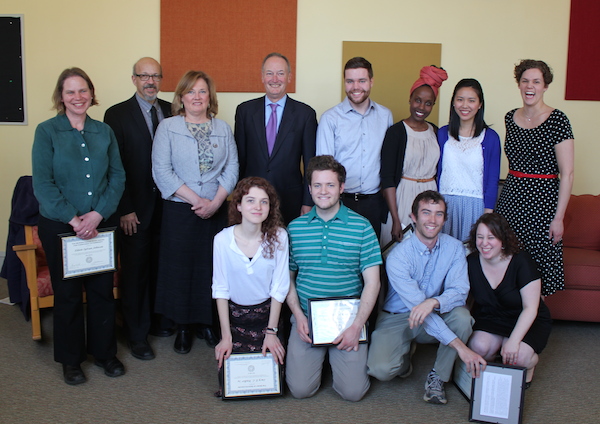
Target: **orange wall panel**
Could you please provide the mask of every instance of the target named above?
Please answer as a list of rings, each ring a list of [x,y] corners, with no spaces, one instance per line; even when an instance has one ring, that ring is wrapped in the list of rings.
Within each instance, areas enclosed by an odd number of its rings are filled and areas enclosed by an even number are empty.
[[[220,0],[216,1],[200,0],[161,0],[161,31],[160,60],[163,67],[164,80],[162,90],[172,92],[185,72],[191,69],[204,71],[213,78],[219,92],[263,92],[264,88],[260,80],[260,68],[263,58],[271,52],[278,52],[289,58],[294,73],[296,57],[297,0]],[[295,92],[294,82],[288,86],[288,92]]]

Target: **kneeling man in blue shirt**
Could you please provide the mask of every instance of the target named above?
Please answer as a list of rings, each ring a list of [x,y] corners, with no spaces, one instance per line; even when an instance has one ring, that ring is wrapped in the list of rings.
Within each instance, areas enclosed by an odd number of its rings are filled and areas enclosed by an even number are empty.
[[[411,217],[415,224],[415,235],[396,246],[387,258],[386,267],[389,283],[389,289],[383,309],[378,317],[368,356],[368,374],[382,381],[390,380],[397,376],[406,377],[413,371],[410,361],[411,343],[440,343],[435,363],[426,380],[424,400],[431,403],[447,404],[444,385],[450,379],[457,354],[467,366],[467,371],[478,377],[486,364],[485,360],[465,345],[471,334],[473,320],[465,305],[469,287],[465,251],[462,243],[449,235],[440,233],[446,218],[446,206],[443,196],[437,192],[429,190],[419,194],[413,202]]]

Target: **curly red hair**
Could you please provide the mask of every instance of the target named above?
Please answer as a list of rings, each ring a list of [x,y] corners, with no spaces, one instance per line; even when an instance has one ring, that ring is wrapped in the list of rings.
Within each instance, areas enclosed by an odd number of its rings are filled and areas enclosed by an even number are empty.
[[[263,239],[265,247],[263,251],[264,258],[273,258],[275,249],[279,247],[279,241],[277,235],[278,230],[284,226],[282,216],[280,210],[280,203],[279,198],[274,188],[266,179],[259,177],[248,177],[239,181],[234,189],[228,211],[229,221],[230,225],[238,224],[242,222],[242,216],[237,206],[241,204],[243,196],[247,195],[252,187],[256,187],[264,190],[268,197],[270,207],[268,216],[262,224],[261,229],[263,233]]]

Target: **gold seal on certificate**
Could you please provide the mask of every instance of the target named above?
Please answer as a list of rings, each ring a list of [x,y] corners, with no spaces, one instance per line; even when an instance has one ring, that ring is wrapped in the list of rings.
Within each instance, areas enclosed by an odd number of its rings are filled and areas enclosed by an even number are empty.
[[[59,235],[61,242],[63,265],[63,279],[73,278],[85,275],[97,274],[107,272],[116,271],[116,263],[115,230],[114,228],[98,230],[98,236],[88,240],[83,240],[71,233]]]
[[[244,398],[260,396],[277,396],[282,394],[282,387],[280,369],[279,365],[274,359],[271,353],[268,352],[265,357],[260,353],[232,353],[229,358],[224,361],[223,368],[223,400]]]
[[[312,298],[308,300],[310,334],[312,342],[312,346],[321,346],[332,345],[334,340],[345,330],[352,324],[358,311],[360,300],[358,297],[347,296],[345,297],[317,298]],[[367,337],[366,326],[363,326],[359,340],[360,343],[367,343]]]

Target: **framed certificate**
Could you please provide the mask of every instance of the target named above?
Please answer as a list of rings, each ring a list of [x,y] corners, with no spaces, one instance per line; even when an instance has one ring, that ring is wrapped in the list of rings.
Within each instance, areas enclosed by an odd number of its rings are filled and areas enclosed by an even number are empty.
[[[466,371],[466,365],[459,357],[455,362],[453,373],[453,380],[454,384],[465,398],[469,402],[471,398],[472,382],[473,379],[471,374]]]
[[[526,370],[522,367],[498,364],[488,363],[481,376],[473,379],[471,394],[470,414],[469,421],[474,422],[508,424],[520,424],[522,419]]]
[[[347,296],[345,297],[313,298],[308,300],[309,323],[310,335],[312,342],[312,346],[326,346],[333,345],[333,341],[345,330],[352,324],[358,311],[360,300],[358,297]],[[361,343],[367,343],[367,337],[366,324],[362,329],[359,341]]]
[[[385,261],[392,250],[398,243],[397,241],[392,240],[382,248],[382,256],[384,260]],[[406,240],[412,236],[414,231],[413,225],[412,223],[403,228],[402,233],[403,236],[402,241]]]
[[[229,358],[224,361],[223,368],[223,400],[238,399],[265,396],[278,396],[282,395],[282,386],[280,366],[269,352],[264,357],[261,352],[258,353],[233,353]]]
[[[63,266],[63,279],[73,278],[88,275],[116,271],[117,267],[115,236],[115,227],[98,230],[98,235],[92,239],[86,240],[81,239],[72,233],[60,234]]]

